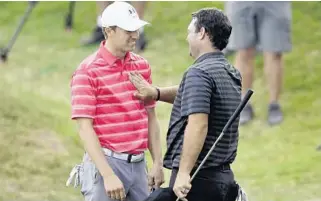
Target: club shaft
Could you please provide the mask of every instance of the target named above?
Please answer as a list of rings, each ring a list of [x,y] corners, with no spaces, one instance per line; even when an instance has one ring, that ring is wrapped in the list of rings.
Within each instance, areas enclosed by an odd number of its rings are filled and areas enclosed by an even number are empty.
[[[237,108],[224,127],[221,133],[214,143],[211,148],[206,155],[194,173],[191,178],[191,182],[204,164],[210,155],[213,151],[215,147],[218,142],[222,137],[226,131],[239,115],[240,113],[243,109],[250,98],[252,96],[253,92],[252,90],[248,90],[248,91]]]

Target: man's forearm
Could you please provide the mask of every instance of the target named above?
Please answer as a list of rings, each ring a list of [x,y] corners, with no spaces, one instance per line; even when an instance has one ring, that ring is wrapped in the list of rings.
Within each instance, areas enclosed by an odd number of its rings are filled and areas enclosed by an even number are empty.
[[[173,104],[179,87],[179,85],[175,85],[177,86],[165,87],[159,88],[160,92],[160,97],[159,101],[170,103],[172,103]]]
[[[159,125],[157,121],[155,122],[151,122],[149,128],[149,150],[151,154],[153,160],[153,164],[160,165],[161,167],[163,163],[162,160],[161,141],[160,136]]]
[[[108,176],[113,174],[113,172],[106,160],[100,144],[94,130],[89,128],[85,128],[87,129],[80,129],[79,133],[84,145],[85,150],[86,150],[90,157],[93,161],[100,173],[103,177],[108,177]]]
[[[156,116],[152,115],[149,116],[155,116],[153,117],[149,117],[148,122],[149,126],[148,124],[149,143],[149,150],[151,154],[153,160],[153,164],[160,165],[161,167],[163,163],[162,160],[161,139],[160,136],[160,129],[159,124],[157,120]]]
[[[195,165],[198,157],[203,147],[206,138],[207,132],[207,126],[206,124],[198,125],[192,125],[189,123],[186,128],[184,136],[183,148],[180,161],[179,172],[182,172],[190,174],[191,171]]]

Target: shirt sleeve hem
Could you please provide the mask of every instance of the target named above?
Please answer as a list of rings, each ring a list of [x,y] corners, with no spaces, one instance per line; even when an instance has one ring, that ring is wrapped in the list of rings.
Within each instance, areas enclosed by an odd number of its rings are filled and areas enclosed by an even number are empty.
[[[209,113],[211,112],[207,110],[203,110],[195,109],[193,110],[189,110],[185,112],[182,112],[182,116],[188,116],[192,114],[199,113],[211,114]]]
[[[94,119],[94,117],[90,115],[73,115],[72,114],[71,119],[74,120],[78,118],[87,118]]]

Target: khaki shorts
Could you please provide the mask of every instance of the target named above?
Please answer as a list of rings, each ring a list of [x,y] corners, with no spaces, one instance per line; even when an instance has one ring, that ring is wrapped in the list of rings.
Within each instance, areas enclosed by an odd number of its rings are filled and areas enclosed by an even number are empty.
[[[292,49],[291,38],[291,25],[292,21],[291,2],[225,2],[225,11],[232,25],[232,31],[227,48],[229,50],[236,51],[242,49],[246,49],[251,47],[255,47],[259,50],[266,52],[277,52],[275,53],[287,52]]]

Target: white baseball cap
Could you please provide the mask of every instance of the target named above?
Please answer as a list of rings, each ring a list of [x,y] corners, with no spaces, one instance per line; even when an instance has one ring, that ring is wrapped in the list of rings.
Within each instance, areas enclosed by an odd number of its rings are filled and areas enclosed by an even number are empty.
[[[134,7],[128,3],[120,1],[115,1],[115,2],[106,7],[102,14],[101,20],[102,22],[102,27],[106,27],[115,26],[119,27],[127,31],[136,31],[138,30],[149,23],[145,21],[139,19],[139,17]]]

